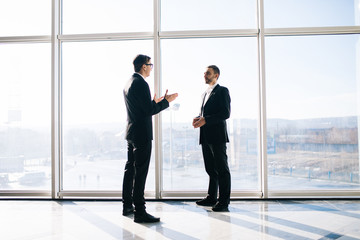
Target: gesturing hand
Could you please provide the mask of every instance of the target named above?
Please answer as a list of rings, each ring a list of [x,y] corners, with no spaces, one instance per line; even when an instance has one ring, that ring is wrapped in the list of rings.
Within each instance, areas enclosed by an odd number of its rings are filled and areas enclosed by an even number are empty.
[[[165,94],[164,97],[169,103],[173,101],[178,97],[178,93],[170,94],[168,96],[167,92],[168,94],[168,90],[167,89]]]
[[[153,100],[157,103],[161,101],[164,97],[156,98],[156,94],[155,92],[154,99]]]

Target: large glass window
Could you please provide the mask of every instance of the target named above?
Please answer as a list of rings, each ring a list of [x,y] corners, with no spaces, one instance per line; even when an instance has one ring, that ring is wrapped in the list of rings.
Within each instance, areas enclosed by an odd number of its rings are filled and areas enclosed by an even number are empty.
[[[358,0],[266,0],[264,3],[265,27],[270,28],[279,28],[302,27],[316,27],[339,26],[351,26],[360,25],[360,6]]]
[[[70,0],[63,0],[63,34],[70,34],[95,33],[133,32],[153,32],[153,1],[145,0],[124,0],[120,1],[114,0],[78,0],[74,1]]]
[[[127,157],[127,147],[124,135],[126,124],[126,113],[123,95],[123,87],[134,71],[132,62],[135,56],[140,53],[152,56],[153,41],[145,40],[138,41],[98,42],[71,42],[63,44],[63,156],[63,190],[83,190],[87,189],[108,190],[121,190],[124,167]],[[154,179],[154,165],[153,160],[148,178],[146,190],[155,189]],[[152,76],[147,79],[150,86],[154,86]]]
[[[236,0],[199,0],[195,1],[191,0],[174,1],[170,0],[161,0],[161,30],[164,31],[189,30],[214,30],[223,29],[247,29],[256,28],[256,12],[257,0],[244,0],[240,1]]]
[[[51,173],[51,87],[50,44],[6,44],[0,46],[0,64],[1,68],[0,75],[0,190],[50,190]]]
[[[227,150],[232,177],[232,190],[257,189],[258,183],[257,130],[258,102],[257,86],[257,38],[248,38],[223,38],[201,39],[170,39],[161,41],[162,57],[162,79],[163,93],[167,88],[170,93],[179,92],[179,97],[171,105],[169,109],[162,113],[162,124],[163,176],[163,189],[172,191],[191,190],[206,190],[208,186],[208,177],[205,171],[199,139],[199,130],[192,127],[192,119],[200,113],[201,95],[207,88],[203,77],[208,65],[215,64],[220,68],[221,73],[218,83],[229,88],[231,99],[231,118],[227,120],[228,130],[230,137],[230,142],[227,146]]]
[[[47,0],[0,0],[0,36],[15,36],[38,35],[50,35],[51,31],[51,1]]]
[[[268,164],[269,190],[280,189],[315,189],[319,190],[328,189],[344,189],[359,188],[358,116],[359,96],[359,69],[360,39],[359,35],[339,35],[335,36],[272,37],[266,38],[266,68],[267,90],[267,124],[268,144],[274,144],[274,151],[268,154]]]
[[[132,61],[140,53],[150,55],[156,65],[148,81],[152,96],[157,85],[162,94],[178,92],[179,96],[166,111],[160,112],[160,134],[154,131],[154,140],[158,139],[157,149],[153,148],[146,190],[151,195],[161,196],[161,192],[188,192],[207,191],[208,177],[205,171],[199,138],[199,129],[192,128],[192,119],[199,114],[202,94],[207,89],[203,76],[207,65],[217,64],[221,71],[219,83],[229,89],[231,97],[231,117],[226,121],[230,140],[227,147],[232,180],[232,191],[238,195],[240,191],[260,192],[261,163],[267,163],[268,192],[319,190],[333,191],[338,194],[345,190],[360,189],[360,165],[358,141],[360,94],[360,34],[356,31],[360,23],[360,0],[216,0],[153,1],[149,0],[0,0],[0,192],[8,191],[50,192],[53,179],[67,197],[71,192],[121,191],[124,167],[127,160],[127,143],[125,139],[126,113],[123,95],[123,86],[134,72]],[[258,151],[262,145],[259,133],[260,120],[265,120],[267,149],[266,159],[262,159]],[[61,130],[60,143],[55,138],[55,152],[51,153],[51,131]],[[51,170],[57,169],[58,158],[61,166],[59,178],[51,179]],[[266,116],[262,116],[259,101],[266,100]],[[265,35],[259,33],[259,20],[264,20]],[[59,94],[59,101],[52,102],[52,91]],[[62,119],[52,119],[52,110],[59,114]],[[258,84],[263,80],[266,88],[264,93]],[[263,39],[265,54],[259,54],[260,48]],[[155,169],[160,169],[161,176],[155,176]],[[323,35],[326,29],[331,30],[331,35]],[[292,36],[283,36],[284,32],[290,32]],[[155,152],[161,153],[155,162]],[[303,35],[311,30],[313,35]],[[264,4],[260,12],[259,3]],[[262,80],[262,69],[266,75]]]

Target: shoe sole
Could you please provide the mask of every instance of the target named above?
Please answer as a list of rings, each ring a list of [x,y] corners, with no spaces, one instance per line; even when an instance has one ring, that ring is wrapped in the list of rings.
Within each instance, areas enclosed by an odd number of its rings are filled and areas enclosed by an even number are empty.
[[[133,215],[133,212],[129,212],[131,213],[122,213],[123,216],[126,216]]]
[[[210,207],[212,207],[216,204],[210,205],[206,205],[196,204],[199,206]]]
[[[229,212],[229,209],[227,208],[223,209],[217,209],[219,210],[215,209],[212,209],[212,211],[217,212]]]
[[[160,218],[159,220],[153,221],[146,221],[134,220],[135,223],[151,223],[160,222]]]
[[[217,202],[216,201],[212,203],[206,202],[204,203],[200,201],[201,202],[195,202],[196,204],[197,205],[201,206],[214,207],[212,206],[216,205]]]

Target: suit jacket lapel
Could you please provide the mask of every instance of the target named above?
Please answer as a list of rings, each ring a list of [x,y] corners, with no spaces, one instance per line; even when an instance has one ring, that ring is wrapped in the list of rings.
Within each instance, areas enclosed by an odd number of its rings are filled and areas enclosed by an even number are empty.
[[[216,85],[214,89],[212,91],[207,101],[204,106],[205,107],[207,103],[211,100],[212,96],[214,95],[217,90],[219,86],[219,85],[220,84]]]

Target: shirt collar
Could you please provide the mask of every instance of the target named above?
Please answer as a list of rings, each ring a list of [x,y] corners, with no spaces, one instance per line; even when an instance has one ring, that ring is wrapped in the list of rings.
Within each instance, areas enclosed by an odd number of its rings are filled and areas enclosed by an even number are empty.
[[[206,91],[208,93],[212,92],[212,90],[219,84],[217,83],[213,85],[208,87]]]
[[[140,75],[145,81],[145,77],[139,73],[137,72],[134,73]]]

